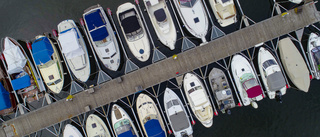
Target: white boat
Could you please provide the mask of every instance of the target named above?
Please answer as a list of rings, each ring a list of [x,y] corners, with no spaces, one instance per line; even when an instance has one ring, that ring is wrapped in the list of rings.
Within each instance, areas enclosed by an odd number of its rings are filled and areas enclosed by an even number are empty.
[[[318,80],[320,80],[320,38],[317,34],[313,33],[311,33],[309,37],[307,48],[308,57],[310,62],[311,67],[313,76]]]
[[[260,86],[257,81],[257,78],[252,67],[246,58],[241,55],[237,55],[239,54],[233,56],[231,63],[231,66],[233,77],[241,99],[244,106],[248,106],[250,104],[255,108],[259,107],[258,106],[256,102],[261,100],[265,97],[263,97],[263,92]]]
[[[94,49],[99,59],[104,65],[107,69],[114,71],[117,71],[120,65],[120,58],[121,60],[119,46],[113,30],[105,12],[103,8],[99,5],[95,5],[91,7],[90,7],[84,11],[83,17],[88,35]]]
[[[167,88],[165,90],[164,97],[164,101],[165,111],[170,124],[174,133],[175,137],[179,137],[192,136],[193,132],[192,126],[191,126],[189,118],[183,104],[179,98],[171,89]]]
[[[130,117],[125,111],[125,110],[116,104],[114,104],[112,108],[111,116],[113,129],[115,133],[116,137],[139,137],[138,133],[137,132],[136,128],[132,121]]]
[[[277,94],[281,96],[286,94],[286,82],[283,74],[281,70],[279,65],[274,56],[270,51],[263,47],[260,47],[258,54],[258,63],[259,71],[261,76],[262,82],[265,88],[267,94],[270,99],[275,99]],[[279,92],[278,94],[276,93]],[[282,97],[277,97],[280,98]]]
[[[154,102],[148,95],[142,93],[137,97],[136,104],[136,109],[140,122],[140,123],[145,134],[146,135],[152,137],[166,137],[165,127],[163,121],[163,120],[155,103]]]
[[[24,101],[29,103],[35,101],[39,101],[39,99],[43,97],[45,89],[43,82],[41,81],[39,76],[37,72],[32,63],[20,44],[14,39],[9,37],[5,37],[2,41],[1,50],[2,56],[3,54],[2,62],[7,73],[7,75],[13,90],[21,96]],[[3,85],[7,87],[10,85]]]
[[[208,128],[212,126],[213,124],[213,109],[207,94],[206,90],[201,81],[197,76],[191,73],[187,73],[184,75],[183,84],[184,90],[188,101],[191,108],[196,117],[204,126]]]
[[[297,4],[299,4],[303,1],[301,0],[288,0],[291,2]]]
[[[201,0],[173,0],[179,15],[183,23],[185,28],[194,36],[201,39],[203,41],[201,42],[206,42],[206,38],[205,37],[208,31],[208,18],[205,9]]]
[[[86,45],[80,32],[78,28],[73,20],[65,20],[58,24],[58,31],[59,35],[58,39],[60,43],[63,55],[65,56],[67,65],[68,65],[73,75],[79,80],[85,83],[88,79],[90,74],[90,65],[88,53],[86,46]]]
[[[303,58],[298,50],[294,44],[288,36],[287,38],[281,39],[279,42],[279,46],[280,58],[287,75],[294,85],[299,89],[307,93],[310,85],[309,71]]]
[[[42,76],[44,82],[47,86],[53,93],[58,94],[60,93],[63,87],[64,80],[63,69],[61,62],[61,60],[57,49],[49,38],[45,36],[41,35],[38,35],[32,45],[32,54],[34,61],[40,72]]]
[[[63,137],[83,137],[83,136],[79,130],[74,126],[70,124],[67,124],[64,129],[63,133]]]
[[[151,21],[154,29],[160,41],[165,45],[171,49],[169,50],[174,50],[177,36],[176,28],[175,27],[170,13],[167,7],[166,2],[165,0],[144,0],[144,3]]]
[[[210,71],[209,76],[209,81],[213,94],[218,105],[219,110],[223,113],[226,111],[230,111],[230,109],[235,107],[235,103],[232,92],[230,88],[229,83],[225,74],[222,70],[217,68],[214,68]],[[227,112],[229,113],[231,112]]]
[[[235,5],[233,0],[209,0],[210,4],[214,14],[220,25],[220,26],[225,27],[229,25],[237,22],[236,13],[237,15]]]
[[[150,56],[150,43],[145,29],[140,16],[136,8],[132,3],[128,2],[119,6],[116,13],[117,14],[117,18],[120,24],[121,29],[130,50],[135,57],[139,60],[143,62],[144,62],[148,60]]]
[[[86,128],[87,136],[90,137],[111,137],[110,133],[106,125],[102,119],[98,116],[94,114],[90,114],[87,119],[86,122]]]

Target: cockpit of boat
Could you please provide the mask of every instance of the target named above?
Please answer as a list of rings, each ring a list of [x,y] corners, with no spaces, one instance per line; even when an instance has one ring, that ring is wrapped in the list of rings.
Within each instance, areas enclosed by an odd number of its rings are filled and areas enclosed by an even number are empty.
[[[190,8],[194,6],[196,2],[200,1],[198,0],[179,0],[180,5],[187,7],[191,7]]]
[[[135,135],[135,131],[134,133],[133,130],[131,126],[130,121],[128,119],[124,119],[120,121],[119,121],[114,124],[114,128],[117,135],[123,134],[123,132],[126,136],[128,134]]]
[[[124,31],[127,38],[129,42],[135,41],[143,37],[144,36],[142,27],[141,26],[138,20],[138,18],[135,10],[133,9],[131,9],[119,14],[120,21]]]
[[[144,124],[148,122],[148,121],[153,119],[157,120],[158,118],[158,116],[154,114],[151,114],[147,116],[143,119],[143,122]]]
[[[247,80],[242,83],[243,88],[246,90],[247,90],[258,85],[258,84],[255,78],[250,78],[252,79]]]

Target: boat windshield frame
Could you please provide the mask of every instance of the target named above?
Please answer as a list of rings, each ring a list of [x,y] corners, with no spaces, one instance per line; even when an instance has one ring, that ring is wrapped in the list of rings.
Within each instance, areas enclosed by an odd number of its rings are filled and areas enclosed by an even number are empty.
[[[184,7],[188,7],[191,8],[200,0],[179,0],[180,5]]]

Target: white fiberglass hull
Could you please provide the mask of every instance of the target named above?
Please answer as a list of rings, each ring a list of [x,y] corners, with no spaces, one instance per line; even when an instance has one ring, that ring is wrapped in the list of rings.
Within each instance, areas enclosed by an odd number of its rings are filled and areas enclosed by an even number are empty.
[[[193,130],[189,120],[188,117],[188,116],[183,104],[180,99],[171,89],[167,88],[165,89],[164,98],[164,104],[167,117],[174,133],[175,137],[182,137],[182,134],[185,134],[189,136],[193,134]],[[174,105],[169,108],[168,107],[168,103],[172,104]],[[173,102],[173,101],[178,101],[174,103]],[[177,103],[179,104],[174,104]]]
[[[270,75],[277,73],[275,72],[280,72],[282,77],[281,76],[281,80],[285,80],[283,76],[283,74],[278,63],[277,62],[275,58],[266,48],[262,47],[259,49],[258,58],[258,63],[259,71],[261,76],[262,82],[266,90],[266,92],[269,98],[271,99],[275,99],[276,94],[276,90],[271,90],[271,85],[268,85],[268,82],[267,77],[272,76]],[[286,85],[283,85],[282,83],[282,88],[278,90],[280,91],[282,95],[285,95],[286,93]],[[266,62],[270,61],[269,62],[272,60],[275,64],[271,65],[266,68],[265,69],[263,63],[271,64]],[[275,79],[278,80],[280,79],[280,78]],[[279,83],[281,83],[280,81]],[[284,81],[283,83],[285,83]]]
[[[319,52],[320,46],[320,38],[317,34],[313,33],[311,33],[309,37],[307,48],[308,57],[309,59],[312,71],[313,77],[317,79],[318,81],[320,78],[320,68],[318,64],[319,62],[319,58],[317,58],[317,55],[312,54],[315,52],[313,52],[314,50],[317,54]]]
[[[154,29],[160,41],[171,50],[174,50],[177,36],[176,29],[173,22],[171,15],[164,0],[144,0],[144,3],[146,7],[148,14],[152,23]],[[157,21],[155,14],[163,11],[166,17],[165,21],[161,22]]]
[[[90,114],[87,118],[86,123],[86,128],[87,136],[90,137],[103,136],[107,137],[111,137],[110,133],[107,127],[104,122],[101,118],[94,114]]]
[[[162,129],[162,132],[165,132],[165,127],[163,121],[163,120],[155,103],[154,102],[148,95],[141,93],[137,98],[136,102],[136,106],[137,114],[139,118],[140,123],[145,135],[149,135],[150,133],[146,132],[148,131],[147,128],[152,128],[150,127],[146,127],[145,124],[149,121],[153,120],[157,120],[160,125]],[[165,135],[166,137],[166,134]]]
[[[77,34],[77,38],[78,44],[82,45],[81,46],[81,50],[85,53],[79,56],[73,57],[69,59],[66,56],[64,52],[63,54],[66,58],[67,65],[68,65],[73,75],[79,80],[83,82],[86,82],[88,79],[90,75],[90,62],[86,45],[81,34],[74,21],[72,20],[65,20],[58,24],[58,30],[59,34],[64,31],[71,29],[75,29]],[[68,45],[61,45],[63,50],[63,47],[66,46]]]
[[[286,71],[286,73],[294,85],[299,89],[307,93],[310,85],[309,72],[309,71],[303,58],[294,44],[288,36],[287,38],[281,39],[279,42],[279,49],[281,61],[283,64],[283,66]]]
[[[64,129],[63,133],[63,137],[72,137],[70,136],[75,137],[83,137],[83,136],[79,130],[77,128],[70,124],[67,124]]]
[[[84,19],[86,28],[89,36],[89,40],[90,40],[97,56],[102,63],[103,63],[106,68],[112,71],[116,71],[119,69],[121,57],[120,54],[119,45],[113,29],[103,8],[99,5],[95,5],[91,7],[90,7],[84,11],[83,18]],[[98,39],[92,35],[94,31],[98,31],[103,28],[107,29],[108,36],[102,40]],[[96,16],[93,15],[98,12],[100,12],[99,17],[94,20],[91,18]],[[103,20],[104,24],[100,24],[97,20]],[[93,30],[91,26],[95,26]],[[94,25],[100,25],[102,26],[97,26]]]
[[[213,122],[213,109],[210,101],[207,94],[206,90],[201,81],[197,76],[191,73],[187,73],[184,75],[183,84],[185,93],[190,106],[197,119],[206,127],[208,128],[212,126]]]
[[[137,134],[137,130],[130,117],[125,111],[125,110],[116,104],[114,104],[112,108],[111,117],[112,121],[112,125],[114,132],[116,136],[117,137],[120,135],[118,134],[116,129],[115,128],[116,123],[120,122],[121,121],[129,121],[131,128],[130,132],[131,130],[132,135],[137,135],[135,136],[139,137],[138,132]],[[117,127],[120,128],[122,127]]]
[[[135,6],[131,3],[128,2],[119,6],[116,13],[117,15],[118,20],[120,23],[121,29],[130,50],[135,57],[140,61],[144,62],[148,60],[150,56],[150,43],[143,23],[141,19],[140,15],[137,10]],[[139,26],[141,30],[141,34],[132,34],[139,30],[133,31],[135,32],[130,32],[130,35],[134,35],[133,38],[128,38],[127,34],[124,32],[128,31],[124,29],[128,27],[129,26],[122,26],[123,21],[122,23],[121,19],[130,19],[128,18],[134,16],[137,18],[134,21],[130,20],[135,24],[131,24],[135,27]],[[132,9],[135,11],[129,12],[127,13],[131,15],[129,15],[123,18],[119,17],[121,15],[119,14],[124,14],[128,11],[132,10]]]
[[[221,27],[225,27],[232,24],[237,22],[236,13],[235,5],[234,4],[233,0],[230,0],[226,2],[223,2],[227,4],[221,4],[222,2],[221,0],[209,0],[211,7],[216,18]]]
[[[231,62],[231,69],[233,77],[241,99],[244,106],[247,106],[251,104],[251,102],[263,100],[263,95],[262,93],[259,95],[253,98],[249,98],[247,93],[245,89],[243,87],[240,81],[240,78],[245,74],[252,74],[256,82],[257,78],[251,65],[246,58],[241,55],[237,55],[239,54],[235,55],[234,55]]]
[[[192,7],[189,7],[181,5],[179,0],[173,0],[179,15],[183,23],[185,28],[194,36],[198,38],[202,39],[202,42],[206,42],[206,38],[205,37],[208,31],[208,18],[202,2],[201,0],[196,0],[196,1]]]

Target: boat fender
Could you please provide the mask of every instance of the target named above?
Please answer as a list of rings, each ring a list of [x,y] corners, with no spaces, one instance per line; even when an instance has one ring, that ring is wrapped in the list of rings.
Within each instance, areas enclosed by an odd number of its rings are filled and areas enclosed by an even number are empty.
[[[218,114],[215,110],[214,115],[217,116],[218,116]]]
[[[112,12],[110,8],[107,8],[107,13],[110,15],[112,15]]]
[[[31,43],[28,41],[27,41],[26,45],[27,43],[27,47],[30,51],[32,48]]]
[[[135,2],[138,6],[139,4],[139,0],[135,0]]]
[[[240,102],[239,101],[238,105],[240,108],[242,106]]]
[[[84,22],[83,18],[81,18],[79,19],[82,26],[84,26]]]
[[[172,130],[168,130],[168,134],[172,135],[170,134],[172,134]]]
[[[52,32],[55,37],[59,37],[58,36],[57,30],[53,29],[52,28]]]
[[[251,104],[253,108],[257,109],[258,108],[258,104],[256,102],[252,101]]]
[[[195,125],[196,123],[194,119],[192,122],[192,125]]]
[[[313,76],[311,75],[309,75],[311,81],[313,78]]]

